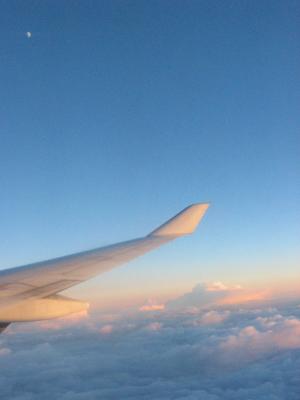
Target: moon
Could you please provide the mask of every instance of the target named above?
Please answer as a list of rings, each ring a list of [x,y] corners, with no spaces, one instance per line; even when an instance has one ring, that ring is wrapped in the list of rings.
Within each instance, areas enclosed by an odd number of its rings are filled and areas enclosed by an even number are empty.
[[[29,31],[28,32],[27,30],[26,35],[29,40],[32,36],[32,33]]]

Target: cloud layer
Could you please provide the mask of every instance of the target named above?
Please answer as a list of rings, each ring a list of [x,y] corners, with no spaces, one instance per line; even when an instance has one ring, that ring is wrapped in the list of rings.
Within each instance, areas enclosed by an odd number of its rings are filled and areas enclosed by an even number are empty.
[[[158,399],[216,400],[227,399],[284,400],[299,400],[300,386],[300,308],[295,305],[287,305],[276,307],[210,306],[210,308],[176,309],[173,304],[171,308],[142,311],[124,315],[102,315],[98,313],[78,320],[74,318],[50,324],[13,325],[0,339],[0,389],[2,397],[16,400],[59,399],[66,400],[123,399]],[[215,292],[227,290],[220,287]]]

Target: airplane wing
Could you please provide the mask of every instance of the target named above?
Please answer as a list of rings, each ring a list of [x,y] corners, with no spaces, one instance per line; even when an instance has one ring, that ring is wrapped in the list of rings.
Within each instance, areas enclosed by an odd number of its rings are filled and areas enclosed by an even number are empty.
[[[22,320],[14,314],[9,318],[16,306],[23,317],[26,313],[20,311],[23,303],[27,303],[27,308],[33,307],[32,301],[35,301],[34,308],[42,307],[41,300],[51,299],[52,303],[60,301],[68,301],[68,307],[71,303],[69,299],[62,296],[56,296],[59,292],[78,284],[135,258],[181,236],[189,234],[193,232],[208,208],[209,204],[203,203],[189,206],[148,235],[144,237],[108,246],[45,261],[0,271],[0,333],[1,331],[1,322],[18,320]],[[39,298],[41,303],[36,303]]]

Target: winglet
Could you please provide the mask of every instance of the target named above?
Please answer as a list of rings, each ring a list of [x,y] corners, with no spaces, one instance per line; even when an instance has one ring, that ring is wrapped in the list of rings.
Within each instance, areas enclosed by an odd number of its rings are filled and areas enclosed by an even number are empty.
[[[209,203],[197,203],[189,206],[172,218],[152,232],[151,232],[149,236],[180,236],[189,234],[193,233],[209,206]]]

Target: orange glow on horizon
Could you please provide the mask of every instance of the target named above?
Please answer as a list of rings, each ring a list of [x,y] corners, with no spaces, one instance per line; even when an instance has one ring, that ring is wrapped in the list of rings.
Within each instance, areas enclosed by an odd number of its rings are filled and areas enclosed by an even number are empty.
[[[229,304],[227,305],[240,304],[250,302],[267,300],[267,299],[271,298],[270,291],[266,290],[265,291],[261,291],[255,292],[247,291],[245,292],[243,291],[239,293],[234,293],[234,292],[222,299],[219,304],[224,305]]]
[[[92,311],[100,310],[104,311],[113,310],[119,311],[127,309],[134,309],[142,311],[148,311],[163,310],[167,302],[178,298],[192,291],[198,282],[185,281],[182,284],[169,282],[169,284],[163,282],[161,286],[153,288],[148,286],[144,287],[142,286],[110,288],[106,286],[104,291],[99,292],[99,288],[92,288],[85,296],[82,292],[81,297],[87,298],[91,304]],[[250,302],[269,301],[279,299],[293,299],[300,298],[300,278],[298,279],[288,279],[267,280],[244,282],[236,281],[225,282],[217,281],[205,284],[207,292],[224,292],[224,296],[215,302],[216,305],[230,305]]]

